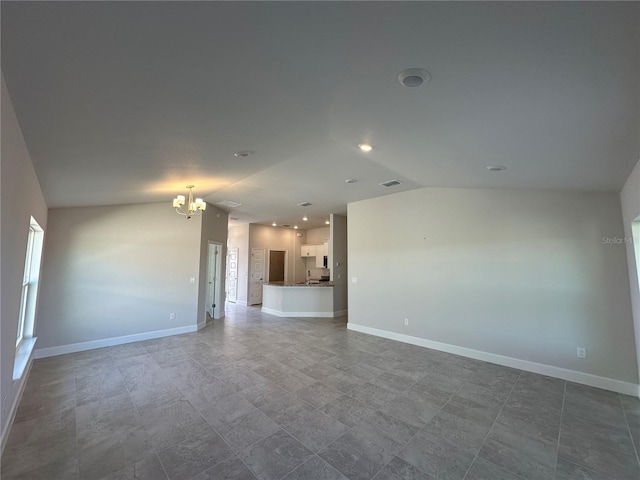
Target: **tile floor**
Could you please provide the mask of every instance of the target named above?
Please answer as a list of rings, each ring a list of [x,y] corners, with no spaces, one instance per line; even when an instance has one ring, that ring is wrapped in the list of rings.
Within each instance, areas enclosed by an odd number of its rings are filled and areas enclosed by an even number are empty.
[[[2,480],[195,480],[222,479],[395,480],[399,479],[534,480],[639,480],[638,448],[640,444],[640,403],[639,399],[345,330],[345,319],[283,319],[260,313],[260,309],[228,306],[227,318],[195,333],[39,360],[35,362],[2,459]]]

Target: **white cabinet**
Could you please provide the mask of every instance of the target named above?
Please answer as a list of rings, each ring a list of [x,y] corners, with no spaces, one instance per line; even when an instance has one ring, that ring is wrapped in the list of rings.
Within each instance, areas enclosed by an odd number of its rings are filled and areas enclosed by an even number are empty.
[[[304,257],[315,257],[316,255],[316,245],[301,245],[301,256]]]
[[[323,268],[324,266],[324,257],[329,255],[328,254],[328,243],[326,242],[324,243],[316,246],[316,250],[315,265],[318,268]]]

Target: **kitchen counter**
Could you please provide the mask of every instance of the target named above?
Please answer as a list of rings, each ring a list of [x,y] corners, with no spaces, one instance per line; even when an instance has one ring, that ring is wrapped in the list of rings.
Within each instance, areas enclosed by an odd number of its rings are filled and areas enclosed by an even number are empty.
[[[334,318],[333,303],[333,284],[329,282],[324,282],[316,284],[275,282],[263,285],[262,312],[282,317],[325,317]]]

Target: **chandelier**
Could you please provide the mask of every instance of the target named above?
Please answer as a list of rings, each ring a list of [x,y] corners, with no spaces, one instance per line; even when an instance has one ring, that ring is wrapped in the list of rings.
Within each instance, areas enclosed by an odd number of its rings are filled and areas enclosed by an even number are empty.
[[[177,213],[184,216],[189,219],[193,216],[200,215],[202,211],[206,210],[206,203],[200,198],[193,199],[192,189],[194,188],[194,185],[188,185],[185,187],[189,190],[188,197],[188,201],[186,211],[183,207],[185,204],[185,195],[179,195],[173,199],[173,207],[175,207]]]

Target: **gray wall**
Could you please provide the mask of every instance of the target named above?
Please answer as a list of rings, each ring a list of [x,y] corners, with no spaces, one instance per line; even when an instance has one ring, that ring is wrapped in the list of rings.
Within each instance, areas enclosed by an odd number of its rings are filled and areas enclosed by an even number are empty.
[[[198,321],[201,323],[206,322],[207,318],[206,309],[208,282],[207,276],[208,266],[208,249],[209,241],[215,242],[221,244],[220,261],[221,263],[220,268],[221,284],[220,293],[221,297],[215,302],[221,304],[220,312],[224,317],[225,288],[224,288],[226,261],[228,226],[228,214],[208,203],[206,210],[202,213],[201,228],[200,263],[198,298]]]
[[[624,236],[619,195],[530,191],[425,188],[350,204],[348,210],[349,276],[357,278],[357,284],[349,284],[349,322],[364,326],[628,382],[637,383],[638,377],[625,249],[603,243],[602,237]],[[576,347],[587,348],[587,358],[583,360],[576,357]],[[409,318],[409,325],[404,327],[403,318]]]
[[[621,193],[621,199],[624,228],[625,241],[624,246],[626,247],[627,255],[631,296],[635,332],[636,350],[638,353],[638,368],[640,371],[640,301],[639,270],[640,258],[635,257],[640,254],[640,236],[637,232],[634,240],[631,227],[633,221],[640,222],[640,162],[639,160],[628,179]]]
[[[251,224],[249,230],[249,249],[256,248],[265,249],[267,256],[269,249],[288,251],[287,282],[303,281],[305,277],[304,274],[304,264],[300,255],[300,246],[306,242],[306,235],[304,231],[300,231],[289,228],[274,227],[256,224]],[[302,233],[301,237],[297,237],[297,233]]]
[[[331,279],[334,285],[333,289],[334,303],[334,312],[340,312],[348,310],[348,290],[349,266],[347,236],[347,217],[336,214],[331,214],[330,233],[330,244],[331,244],[329,261],[331,268]]]
[[[1,232],[0,251],[1,274],[0,341],[0,394],[2,401],[0,420],[0,429],[4,439],[11,409],[17,399],[25,377],[15,383],[13,379],[13,369],[16,350],[15,346],[17,330],[30,217],[33,216],[41,227],[47,232],[47,207],[18,123],[3,76],[1,86],[1,118],[0,187],[1,197],[0,228]]]
[[[201,231],[201,217],[196,217],[188,221],[175,213],[168,201],[161,203],[117,206],[51,209],[49,213],[49,227],[45,242],[43,278],[37,328],[38,348],[52,347],[193,325],[197,324]],[[175,320],[168,319],[171,312],[176,314]],[[190,277],[195,277],[195,284],[190,284]]]

